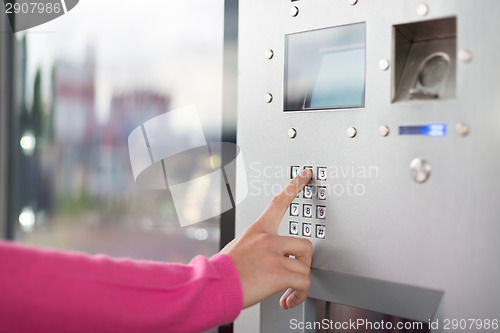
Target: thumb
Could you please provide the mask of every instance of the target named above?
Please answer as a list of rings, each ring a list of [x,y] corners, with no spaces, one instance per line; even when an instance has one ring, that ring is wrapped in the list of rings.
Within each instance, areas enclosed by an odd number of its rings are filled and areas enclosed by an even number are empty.
[[[308,169],[305,169],[292,180],[281,190],[279,194],[275,196],[263,213],[255,223],[260,227],[262,231],[270,233],[277,234],[280,222],[290,205],[297,195],[309,182],[312,176],[312,170]]]

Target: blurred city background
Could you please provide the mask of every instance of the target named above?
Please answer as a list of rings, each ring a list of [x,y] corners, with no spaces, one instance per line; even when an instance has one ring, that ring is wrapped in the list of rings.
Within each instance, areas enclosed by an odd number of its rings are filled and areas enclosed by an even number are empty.
[[[127,140],[131,131],[145,121],[176,108],[194,104],[198,109],[207,141],[221,141],[222,119],[224,4],[223,0],[183,1],[159,0],[127,1],[119,0],[84,0],[65,15],[46,24],[15,34],[14,80],[17,97],[14,102],[19,146],[13,162],[16,172],[7,176],[14,177],[16,210],[19,214],[14,229],[14,240],[24,243],[141,259],[186,262],[199,254],[209,256],[219,251],[220,221],[216,218],[188,227],[180,228],[169,192],[139,189],[134,182],[128,153]],[[188,137],[190,129],[187,123],[185,130]]]

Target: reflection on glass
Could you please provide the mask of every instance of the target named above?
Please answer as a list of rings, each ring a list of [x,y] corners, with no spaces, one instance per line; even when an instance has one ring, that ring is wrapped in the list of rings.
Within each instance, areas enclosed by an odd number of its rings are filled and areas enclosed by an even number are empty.
[[[365,53],[364,49],[355,49],[328,53],[322,55],[317,76],[308,99],[306,101],[306,108],[323,108],[357,106],[363,105],[364,91],[364,61]]]
[[[33,132],[31,131],[26,131],[23,135],[20,140],[20,145],[24,154],[30,156],[32,155],[35,149],[36,145],[36,139]]]
[[[219,218],[215,217],[196,225],[196,229],[181,228],[170,193],[164,190],[143,189],[135,185],[128,149],[128,136],[137,127],[155,117],[184,106],[197,105],[205,139],[209,142],[220,141],[221,124],[223,27],[224,3],[219,0],[196,1],[144,0],[139,7],[135,1],[111,0],[86,0],[65,16],[35,28],[16,34],[19,52],[16,58],[16,75],[23,99],[17,106],[20,137],[16,141],[20,169],[15,170],[16,193],[11,196],[18,210],[16,240],[25,243],[142,259],[187,262],[198,254],[209,256],[217,252],[219,244]],[[190,122],[182,119],[164,131],[176,131],[187,143],[201,130]],[[214,205],[220,205],[215,195]]]
[[[310,31],[287,35],[285,42],[286,46],[285,77],[285,98],[284,111],[294,111],[316,109],[330,109],[364,107],[365,83],[365,23],[355,24]]]
[[[31,231],[34,227],[36,221],[35,220],[35,215],[33,211],[30,207],[26,207],[24,208],[23,208],[20,215],[19,216],[19,222],[21,226],[21,228],[25,231]]]

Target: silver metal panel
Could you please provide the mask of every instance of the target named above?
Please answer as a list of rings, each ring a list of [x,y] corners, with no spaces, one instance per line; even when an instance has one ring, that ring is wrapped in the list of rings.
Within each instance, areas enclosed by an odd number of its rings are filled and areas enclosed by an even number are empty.
[[[417,12],[418,0],[361,0],[353,7],[346,1],[313,0],[290,2],[286,1],[240,0],[238,143],[245,155],[245,166],[249,180],[249,196],[237,209],[237,234],[255,220],[277,191],[289,181],[289,166],[294,165],[328,166],[330,174],[327,183],[337,194],[330,194],[327,200],[326,240],[311,238],[314,245],[312,268],[443,292],[435,317],[454,319],[483,318],[500,319],[500,204],[500,67],[498,63],[500,40],[496,36],[500,30],[500,2],[495,0],[471,1],[428,0],[429,14],[422,18]],[[366,65],[365,108],[329,111],[283,112],[284,35],[291,33],[366,21]],[[379,69],[379,60],[386,59],[393,63],[393,25],[447,17],[457,17],[457,51],[470,50],[474,58],[468,63],[457,59],[455,99],[391,103],[392,66],[386,72]],[[449,131],[445,137],[401,136],[397,133],[400,125],[418,125],[445,122]],[[414,158],[424,158],[433,168],[428,181],[419,185],[411,179],[409,165]],[[236,332],[266,332],[266,327],[259,328],[260,317],[255,309],[242,314],[245,325],[236,324]],[[282,323],[284,332],[289,325],[276,305],[267,315]],[[470,126],[470,133],[463,138],[454,129],[460,121]],[[288,234],[289,217],[285,216],[280,229],[280,234]],[[379,136],[379,125],[387,125],[391,131],[387,137]],[[345,133],[351,125],[357,129],[357,136],[351,139]],[[296,18],[290,15],[292,5],[300,9]],[[289,128],[296,128],[297,134],[293,140],[288,135]],[[264,102],[266,92],[274,95],[271,103]],[[265,53],[269,48],[274,51],[273,59],[267,59]],[[356,301],[360,295],[353,295],[351,305],[362,307]]]
[[[432,318],[441,300],[443,293],[440,291],[399,284],[323,270],[313,269],[311,273],[312,288],[309,293],[309,297],[338,303],[345,305],[353,304],[358,307],[365,309],[383,313],[390,313],[398,317],[425,322]]]

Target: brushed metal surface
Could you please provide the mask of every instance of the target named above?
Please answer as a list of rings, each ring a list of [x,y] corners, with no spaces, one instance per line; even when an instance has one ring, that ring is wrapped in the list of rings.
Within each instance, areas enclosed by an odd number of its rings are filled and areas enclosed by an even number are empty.
[[[236,210],[236,229],[238,234],[254,221],[272,198],[290,180],[290,166],[327,166],[329,173],[327,184],[331,192],[327,198],[326,239],[310,238],[314,244],[312,268],[440,292],[442,296],[437,310],[433,311],[435,318],[500,318],[500,204],[500,67],[498,63],[500,40],[495,37],[500,28],[500,2],[495,0],[473,1],[428,0],[429,12],[424,18],[416,12],[420,1],[380,0],[360,1],[353,7],[346,1],[308,0],[292,2],[301,12],[295,17],[290,16],[291,3],[286,1],[240,0],[238,143],[245,155],[245,163],[249,184],[249,196]],[[365,106],[361,108],[321,111],[283,112],[284,38],[286,34],[354,23],[366,22],[366,61]],[[379,68],[380,58],[394,63],[394,25],[456,16],[457,21],[456,50],[467,50],[475,56],[468,62],[456,61],[456,84],[454,97],[443,100],[414,100],[392,103],[394,66],[383,72]],[[270,320],[287,332],[289,323],[277,304],[266,304],[264,313],[257,306],[242,313],[235,326],[235,332],[269,332],[264,324]],[[392,129],[420,124],[443,123],[449,127],[445,137],[400,136],[395,131],[386,137],[379,135],[380,123]],[[408,167],[417,156],[432,164],[432,176],[423,184],[418,184],[411,178]],[[453,130],[457,123],[465,123],[470,130],[465,137]],[[288,234],[289,217],[285,215],[280,228],[280,234]],[[355,138],[346,137],[346,129],[352,126],[358,130]],[[266,104],[261,97],[269,92],[273,95],[273,103]],[[267,49],[274,50],[272,61],[262,56]],[[291,141],[288,135],[290,127],[300,133]],[[353,307],[359,298],[357,294],[352,296]],[[359,193],[350,192],[356,185]],[[325,285],[326,292],[336,294]]]

